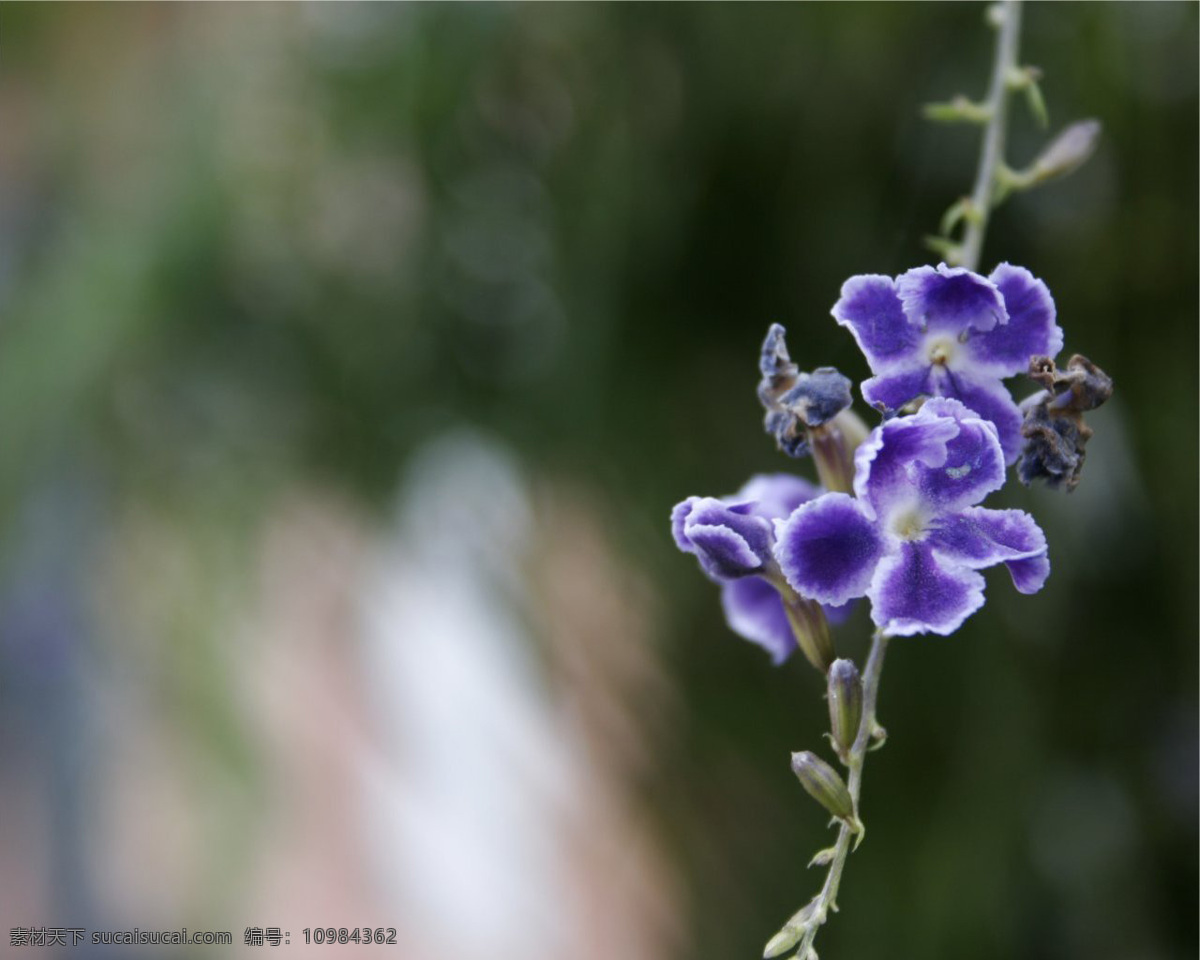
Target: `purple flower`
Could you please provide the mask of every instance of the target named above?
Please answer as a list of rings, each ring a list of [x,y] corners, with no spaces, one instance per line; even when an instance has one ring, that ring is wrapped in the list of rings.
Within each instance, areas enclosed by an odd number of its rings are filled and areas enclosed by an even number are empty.
[[[755,512],[756,503],[733,498],[728,501],[706,497],[689,497],[672,510],[672,530],[677,546],[683,551],[696,555],[703,570],[714,579],[723,580],[741,578],[762,572],[771,561],[772,535],[770,521]]]
[[[996,426],[1006,462],[1013,463],[1021,450],[1021,414],[1001,380],[1025,371],[1032,355],[1055,355],[1062,349],[1063,335],[1055,320],[1055,307],[1046,285],[1025,269],[1003,263],[987,278],[962,268],[922,266],[909,271],[894,279],[880,275],[859,275],[847,280],[832,311],[838,323],[850,329],[875,375],[861,385],[868,404],[893,412],[919,396],[954,397]]]
[[[672,528],[679,549],[696,555],[704,571],[722,586],[722,607],[731,630],[768,650],[776,664],[785,660],[798,646],[777,588],[762,575],[779,576],[771,553],[774,545],[773,521],[788,517],[798,506],[820,495],[820,489],[807,481],[789,474],[756,475],[733,496],[722,500],[692,497],[677,505],[672,513]],[[845,610],[826,608],[826,615],[835,622],[845,618]],[[768,547],[761,553],[764,533]]]
[[[864,595],[871,598],[873,622],[890,635],[949,634],[984,603],[982,568],[1004,562],[1019,592],[1032,593],[1040,589],[1049,573],[1045,536],[1032,518],[1021,510],[992,510],[976,506],[986,495],[1004,485],[1005,463],[995,426],[953,399],[931,399],[914,415],[894,418],[877,427],[856,452],[855,496],[831,492],[801,505],[785,520],[777,522],[775,556],[789,584],[801,595],[825,604],[840,604]]]

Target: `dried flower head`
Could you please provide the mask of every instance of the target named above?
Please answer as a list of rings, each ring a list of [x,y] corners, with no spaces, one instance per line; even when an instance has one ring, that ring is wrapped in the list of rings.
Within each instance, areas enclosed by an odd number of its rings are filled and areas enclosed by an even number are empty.
[[[1021,431],[1023,443],[1018,469],[1019,478],[1027,486],[1037,479],[1045,480],[1051,487],[1065,486],[1069,493],[1078,484],[1085,457],[1086,444],[1093,432],[1083,421],[1083,413],[1097,408],[1110,398],[1113,387],[1111,378],[1084,356],[1076,354],[1070,358],[1065,371],[1059,371],[1049,356],[1035,356],[1030,360],[1029,376],[1045,388],[1022,403],[1024,418]]]
[[[772,324],[763,345],[760,360],[762,379],[758,388],[758,396],[766,411],[764,427],[775,439],[780,450],[792,457],[801,457],[809,452],[809,430],[826,425],[852,404],[851,381],[833,367],[820,367],[811,372],[803,372],[790,360],[785,341],[785,330],[780,324]]]

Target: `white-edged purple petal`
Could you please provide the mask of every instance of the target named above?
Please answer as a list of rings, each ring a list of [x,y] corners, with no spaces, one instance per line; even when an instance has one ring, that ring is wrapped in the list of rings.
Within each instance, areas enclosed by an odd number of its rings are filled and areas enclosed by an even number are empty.
[[[1018,591],[1023,594],[1031,594],[1039,591],[1050,574],[1050,564],[1047,556],[1043,554],[1034,557],[1006,562],[1006,566]]]
[[[898,552],[888,555],[879,563],[868,591],[872,606],[872,621],[889,635],[911,635],[923,633],[949,634],[955,631],[968,616],[983,605],[984,577],[966,566],[940,560],[926,541],[903,543]]]
[[[905,315],[892,278],[881,275],[859,275],[850,278],[842,285],[840,297],[831,312],[839,324],[849,329],[865,356],[872,371],[878,373],[914,356],[920,339],[918,332]]]
[[[883,549],[882,540],[873,519],[858,501],[844,493],[830,493],[800,506],[786,521],[776,521],[776,539],[775,556],[789,584],[801,595],[826,604],[842,604],[865,593]]]
[[[1040,589],[1049,573],[1046,537],[1031,515],[1016,509],[999,510],[975,507],[938,521],[926,542],[943,558],[976,569],[988,567],[1001,562],[1006,563],[1018,590],[1023,593],[1033,593]]]
[[[996,428],[1006,464],[1012,465],[1020,454],[1022,414],[1008,391],[1000,381],[983,375],[958,371],[947,375],[939,386],[944,396],[955,397],[980,417],[992,423]]]
[[[697,497],[689,497],[673,507],[671,515],[671,523],[672,535],[679,550],[686,552],[692,552],[692,546],[685,533],[685,526],[686,520],[692,509],[695,502],[701,499]]]
[[[746,577],[722,584],[721,600],[727,623],[734,632],[766,649],[776,664],[781,663],[798,647],[779,594],[774,587],[760,577]]]
[[[751,575],[761,571],[771,558],[771,521],[753,514],[753,504],[727,504],[718,499],[692,497],[675,507],[672,513],[672,529],[679,549],[696,555],[704,571],[716,579],[729,579]]]
[[[979,418],[959,401],[947,398],[935,398],[926,403],[916,417],[952,418],[958,425],[958,433],[946,443],[946,458],[937,466],[921,464],[914,469],[913,476],[923,506],[931,515],[941,515],[977,504],[989,493],[1002,487],[1005,481],[1005,462],[995,428],[991,422]]]
[[[897,410],[920,395],[932,395],[935,391],[931,384],[931,369],[929,363],[919,366],[879,375],[868,379],[862,383],[860,389],[866,402],[875,408],[890,411]]]
[[[965,268],[949,267],[943,263],[937,267],[923,266],[908,271],[897,278],[895,288],[909,322],[922,332],[929,331],[942,332],[956,335],[971,330],[983,332],[1007,322],[1008,317],[1003,298],[994,282]]]
[[[731,578],[748,575],[759,571],[763,566],[761,559],[741,534],[722,524],[694,524],[689,526],[687,532],[695,553],[704,568],[713,576]]]
[[[1002,294],[1010,321],[986,332],[972,335],[963,347],[973,368],[998,378],[1012,376],[1026,371],[1031,357],[1037,355],[1056,356],[1063,347],[1063,332],[1056,322],[1055,304],[1045,283],[1035,277],[1027,269],[1004,263],[996,267],[990,277]]]
[[[806,479],[787,473],[754,475],[734,496],[725,499],[731,503],[750,503],[754,514],[769,519],[779,519],[787,517],[801,504],[817,497],[821,492],[820,488]]]
[[[960,429],[958,422],[952,418],[926,415],[923,408],[918,414],[894,419],[880,424],[855,451],[855,476],[853,486],[856,496],[881,518],[893,504],[912,501],[916,494],[916,471],[921,467],[936,469],[946,461],[948,444],[956,437]]]

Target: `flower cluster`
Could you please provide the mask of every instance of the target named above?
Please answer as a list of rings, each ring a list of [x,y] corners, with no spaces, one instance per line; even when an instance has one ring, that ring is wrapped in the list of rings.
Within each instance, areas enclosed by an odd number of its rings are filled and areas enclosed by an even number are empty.
[[[984,603],[983,568],[1004,563],[1020,593],[1036,593],[1049,575],[1046,538],[1025,511],[980,507],[984,498],[1004,485],[1007,467],[1022,455],[1022,413],[1001,381],[1059,353],[1064,339],[1047,286],[1023,268],[1001,263],[989,276],[943,265],[913,269],[896,278],[867,274],[848,279],[832,312],[838,323],[850,329],[874,375],[861,384],[862,397],[886,417],[866,438],[831,428],[836,418],[852,417],[847,379],[830,367],[803,374],[789,358],[780,325],[772,325],[761,352],[759,397],[766,410],[765,428],[788,455],[821,454],[834,441],[845,469],[818,469],[829,490],[789,475],[756,476],[734,496],[721,499],[692,497],[674,507],[672,525],[677,546],[696,556],[704,572],[721,585],[724,610],[732,630],[767,649],[779,663],[797,647],[795,601],[837,618],[858,598],[868,598],[873,622],[887,635],[950,634]],[[1024,430],[1023,476],[1047,461],[1047,430],[1033,425]],[[1045,402],[1034,410],[1044,421]]]

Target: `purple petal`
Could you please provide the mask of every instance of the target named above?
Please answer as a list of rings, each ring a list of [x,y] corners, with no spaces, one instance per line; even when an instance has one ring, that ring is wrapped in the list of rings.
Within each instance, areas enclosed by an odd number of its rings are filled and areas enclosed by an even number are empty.
[[[879,564],[869,588],[874,623],[890,635],[910,635],[929,632],[946,635],[955,631],[969,615],[983,605],[984,580],[981,574],[963,565],[940,560],[927,542],[904,542],[898,552],[885,557]]]
[[[892,278],[880,275],[860,275],[851,278],[842,285],[840,298],[832,309],[832,313],[839,324],[848,328],[866,357],[872,371],[877,373],[913,355],[920,339],[918,331],[908,320],[904,313]]]
[[[916,420],[926,416],[952,420],[958,424],[958,433],[946,443],[946,455],[943,463],[918,465],[912,473],[922,502],[931,513],[938,515],[962,509],[980,502],[989,493],[1002,487],[1005,481],[1005,463],[994,425],[990,422],[979,418],[958,401],[945,398],[936,398],[925,403]]]
[[[1017,509],[998,510],[973,506],[953,515],[941,518],[927,540],[941,554],[975,569],[986,567],[1008,560],[1029,558],[1046,552],[1046,539],[1040,528],[1029,514]]]
[[[895,288],[909,322],[919,330],[957,334],[970,330],[987,331],[1009,320],[1004,301],[998,288],[992,281],[964,268],[952,268],[941,263],[937,268],[926,266],[915,268],[897,278]]]
[[[927,415],[923,409],[918,414],[889,420],[874,430],[855,452],[855,468],[854,491],[859,500],[868,503],[877,516],[885,516],[893,504],[913,500],[915,493],[915,471],[923,466],[934,470],[946,462],[948,443],[956,437],[960,428],[952,418]]]
[[[769,519],[781,519],[787,517],[801,504],[817,497],[821,492],[819,488],[807,480],[791,474],[778,473],[754,475],[733,497],[726,498],[727,502],[751,503],[753,514]]]
[[[982,508],[969,508],[956,515],[943,518],[931,533],[927,541],[938,555],[977,570],[1005,561],[1018,590],[1023,593],[1033,593],[1040,589],[1049,573],[1046,539],[1041,529],[1030,515],[1018,509],[998,510]]]
[[[675,506],[672,510],[671,517],[671,525],[673,537],[678,548],[684,552],[692,552],[692,546],[685,533],[686,520],[694,505],[700,498],[690,497]]]
[[[1020,453],[1022,416],[1016,404],[1007,390],[999,380],[982,375],[958,371],[949,374],[938,384],[943,396],[955,397],[983,419],[991,422],[996,427],[1006,464],[1013,464]]]
[[[751,546],[741,535],[725,526],[713,524],[709,525],[695,524],[688,527],[688,536],[703,567],[713,576],[732,578],[758,572],[764,566]]]
[[[760,577],[747,577],[722,584],[722,604],[728,625],[734,632],[766,649],[776,664],[781,663],[795,650],[797,645],[780,597],[776,589]]]
[[[1047,556],[1043,554],[1029,558],[1005,562],[1017,590],[1023,594],[1031,594],[1039,591],[1050,573],[1050,564]]]
[[[771,558],[771,534],[770,521],[752,513],[753,504],[727,504],[717,499],[693,497],[676,506],[672,514],[672,529],[679,549],[696,555],[704,571],[716,579],[729,579],[758,573]]]
[[[1008,323],[970,337],[964,348],[976,368],[998,378],[1011,376],[1026,371],[1031,357],[1037,355],[1056,356],[1063,347],[1063,331],[1055,322],[1056,313],[1054,302],[1045,284],[1023,268],[1004,263],[998,266],[990,277],[1002,294],[1009,317]]]
[[[930,367],[928,364],[870,378],[863,382],[860,389],[866,402],[874,407],[888,411],[897,410],[919,396],[932,394],[934,390],[930,380]]]
[[[801,506],[785,521],[777,521],[775,556],[789,584],[803,596],[828,604],[837,605],[864,594],[882,551],[882,542],[874,522],[860,503],[844,493],[830,493]]]

